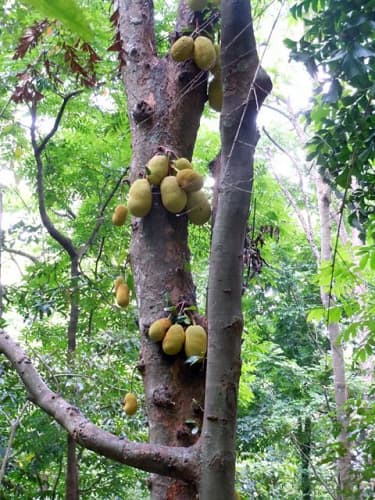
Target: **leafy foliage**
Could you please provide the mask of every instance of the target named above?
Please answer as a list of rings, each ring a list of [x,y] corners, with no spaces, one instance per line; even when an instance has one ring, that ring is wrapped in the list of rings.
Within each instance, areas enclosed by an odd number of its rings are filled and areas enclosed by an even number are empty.
[[[374,156],[375,150],[374,131],[375,127],[374,110],[375,42],[372,35],[375,21],[372,1],[330,0],[305,0],[291,7],[292,16],[303,18],[306,28],[303,37],[297,42],[287,39],[286,43],[291,52],[291,58],[303,62],[316,83],[314,106],[307,116],[307,121],[314,134],[308,145],[308,159],[315,160],[323,172],[328,173],[335,185],[346,190],[353,187],[348,203],[351,208],[349,219],[352,224],[363,230],[363,225],[373,213]],[[356,183],[352,185],[352,178],[356,178]],[[313,16],[308,16],[312,10]]]

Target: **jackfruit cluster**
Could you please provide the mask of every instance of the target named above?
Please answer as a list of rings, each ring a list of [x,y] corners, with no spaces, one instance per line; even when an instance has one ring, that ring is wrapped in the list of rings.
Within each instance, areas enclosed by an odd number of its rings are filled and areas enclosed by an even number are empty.
[[[184,35],[177,39],[173,44],[171,48],[171,57],[177,62],[181,62],[192,59],[198,68],[205,71],[210,71],[212,75],[208,85],[207,93],[209,106],[215,111],[220,112],[222,107],[223,95],[221,76],[220,45],[213,43],[210,38],[203,36],[199,36],[194,39],[193,37]],[[200,8],[192,10],[201,10]]]
[[[199,173],[194,170],[190,161],[185,158],[178,158],[172,162],[167,155],[157,154],[152,157],[148,162],[146,166],[146,178],[136,180],[132,185],[129,191],[128,204],[128,209],[131,214],[137,217],[143,217],[147,215],[151,209],[152,205],[152,185],[160,187],[161,200],[163,205],[166,210],[174,214],[182,213],[186,209],[189,220],[192,224],[201,225],[205,224],[210,218],[211,214],[211,208],[207,196],[202,190],[204,178]]]
[[[217,58],[217,53],[214,45],[210,38],[203,36],[197,36],[195,39],[191,36],[184,35],[177,39],[173,44],[171,48],[171,57],[177,62],[181,62],[192,59],[198,68],[202,70],[207,71],[215,67]]]
[[[184,330],[183,326],[177,323],[173,324],[170,318],[160,318],[152,323],[149,328],[148,333],[150,339],[155,342],[161,342],[163,352],[168,355],[171,356],[178,354],[184,349],[186,357],[189,358],[193,356],[202,359],[205,357],[207,350],[207,334],[204,328],[199,325],[190,325]]]

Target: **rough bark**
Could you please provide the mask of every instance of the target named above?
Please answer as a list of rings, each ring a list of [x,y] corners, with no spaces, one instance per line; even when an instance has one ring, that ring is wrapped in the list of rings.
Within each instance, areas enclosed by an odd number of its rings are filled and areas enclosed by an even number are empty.
[[[167,212],[161,205],[159,188],[153,187],[153,205],[150,213],[145,218],[132,221],[133,233],[130,253],[132,270],[135,284],[142,344],[140,366],[143,377],[151,443],[175,446],[188,446],[194,443],[198,436],[193,436],[185,421],[193,418],[200,426],[204,401],[204,369],[200,366],[192,367],[185,365],[182,357],[168,357],[164,355],[159,344],[152,343],[145,332],[153,321],[165,315],[165,293],[172,303],[196,304],[195,289],[188,265],[190,257],[187,241],[187,215],[176,216]],[[162,59],[157,57],[155,44],[152,2],[123,0],[119,4],[120,30],[126,62],[123,74],[127,97],[132,139],[131,181],[145,174],[146,162],[158,151],[171,151],[179,157],[191,158],[201,115],[206,97],[206,74],[199,71],[191,61],[178,64],[168,56]],[[153,476],[150,481],[151,495],[153,499],[193,498],[196,493],[195,486]],[[182,3],[178,11],[177,30],[184,26],[194,28],[192,11]],[[146,114],[140,114],[140,110],[147,110]]]
[[[338,460],[338,475],[339,487],[338,498],[344,498],[342,491],[349,487],[348,483],[350,471],[350,450],[347,432],[347,417],[345,411],[345,404],[348,398],[347,387],[345,373],[345,363],[342,345],[338,340],[340,329],[338,323],[329,323],[327,327],[331,350],[334,385],[334,389],[337,417],[340,427],[339,440],[343,449],[343,455]],[[331,236],[331,227],[330,210],[331,192],[329,186],[319,174],[316,179],[320,217],[321,231],[321,262],[328,262],[332,259]],[[330,296],[322,287],[321,289],[321,300],[323,305],[327,308],[334,306],[334,298]]]
[[[212,238],[208,290],[208,349],[204,422],[202,434],[202,476],[199,492],[201,499],[228,500],[234,496],[235,439],[238,386],[241,364],[240,355],[243,321],[241,303],[243,263],[243,249],[246,225],[248,219],[253,177],[253,156],[258,137],[256,126],[256,117],[259,107],[272,86],[265,72],[260,68],[253,31],[249,2],[224,0],[221,5],[222,11],[221,53],[224,98],[221,120],[222,153],[219,192],[215,222]]]

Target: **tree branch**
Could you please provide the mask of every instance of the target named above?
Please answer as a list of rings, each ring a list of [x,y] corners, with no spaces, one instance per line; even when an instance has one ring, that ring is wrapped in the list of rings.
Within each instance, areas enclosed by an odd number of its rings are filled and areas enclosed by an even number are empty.
[[[186,481],[196,481],[197,477],[194,473],[194,463],[198,458],[199,448],[195,447],[186,448],[182,447],[174,447],[133,442],[101,429],[85,418],[81,412],[58,394],[50,390],[32,364],[26,353],[4,330],[0,330],[0,350],[9,360],[20,377],[28,393],[30,400],[55,419],[80,445],[112,460],[149,472],[185,480]]]
[[[314,240],[314,235],[311,222],[311,218],[307,210],[306,218],[299,208],[293,195],[285,185],[280,177],[273,171],[274,176],[285,196],[291,205],[301,225],[309,244],[311,250],[316,260],[317,264],[320,262],[320,252]],[[308,206],[308,202],[306,193],[304,189],[302,177],[299,166],[293,156],[287,151],[271,136],[264,126],[263,131],[267,137],[275,147],[285,154],[292,162],[296,169],[299,179],[299,184],[306,208]]]
[[[72,259],[77,257],[77,251],[71,239],[59,231],[52,222],[47,213],[45,202],[44,175],[43,170],[43,164],[41,154],[45,148],[48,142],[56,132],[62,118],[66,105],[70,98],[79,93],[78,91],[70,94],[64,98],[53,127],[51,130],[42,141],[40,145],[38,145],[36,137],[36,126],[37,112],[36,103],[33,103],[30,111],[31,113],[31,130],[30,128],[32,146],[37,167],[37,189],[39,210],[42,222],[44,226],[53,239],[59,243],[62,246]]]
[[[79,256],[80,260],[86,253],[93,243],[98,232],[103,222],[103,216],[106,209],[122,182],[124,177],[127,173],[129,169],[128,166],[117,181],[114,187],[107,197],[105,201],[100,210],[96,219],[97,221],[92,231],[92,232],[87,241],[78,251]]]
[[[57,131],[64,113],[66,106],[70,99],[78,95],[84,91],[82,90],[78,90],[73,92],[72,92],[63,97],[63,101],[56,118],[53,126],[49,133],[45,137],[41,142],[39,146],[37,146],[38,152],[40,154],[42,153],[49,141],[55,134]],[[36,111],[35,105],[33,107]],[[35,126],[34,129],[35,132]]]
[[[20,424],[24,414],[29,404],[28,400],[22,407],[20,412],[16,419],[11,422],[10,427],[10,433],[8,441],[7,447],[4,454],[0,470],[0,484],[1,484],[5,475],[6,467],[11,454],[13,443],[15,438],[16,432]]]
[[[40,261],[37,258],[30,254],[26,252],[19,250],[17,250],[13,248],[9,248],[5,246],[3,246],[3,251],[6,252],[17,255],[27,258],[33,262],[35,264],[36,264]]]

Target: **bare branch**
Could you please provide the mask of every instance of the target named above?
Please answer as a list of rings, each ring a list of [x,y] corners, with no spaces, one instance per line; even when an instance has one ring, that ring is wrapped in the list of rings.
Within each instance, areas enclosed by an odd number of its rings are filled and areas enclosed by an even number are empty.
[[[291,205],[295,213],[299,220],[313,254],[318,264],[320,261],[320,252],[314,240],[314,236],[312,228],[311,218],[307,212],[305,217],[299,208],[294,197],[280,177],[273,171],[274,176],[285,196]],[[302,178],[300,174],[299,165],[297,168],[297,162],[290,153],[285,150],[268,132],[263,126],[263,131],[271,142],[274,145],[290,159],[296,167],[297,172],[299,176],[299,184],[303,197],[305,206],[308,206],[307,196],[303,186]]]
[[[37,258],[30,254],[21,250],[16,250],[18,249],[11,248],[4,246],[3,247],[3,251],[6,252],[24,257],[30,260],[35,264],[36,264],[40,261]]]
[[[20,424],[28,405],[29,405],[29,401],[26,402],[22,407],[18,416],[11,422],[10,427],[10,432],[8,442],[3,458],[0,470],[0,484],[1,484],[5,475],[6,467],[11,454],[13,443],[15,438],[16,432]]]
[[[101,429],[85,418],[81,412],[58,394],[50,390],[32,364],[24,350],[4,331],[0,329],[0,350],[10,361],[20,377],[28,393],[30,400],[55,419],[80,445],[112,460],[149,472],[190,481],[196,481],[197,477],[194,473],[194,461],[198,459],[199,448],[195,446],[189,448],[181,447],[174,447],[133,442]]]
[[[72,259],[77,257],[77,251],[71,239],[59,231],[52,222],[47,213],[45,202],[44,175],[43,170],[43,164],[41,154],[48,142],[56,132],[62,117],[64,110],[69,99],[75,93],[71,93],[65,98],[59,112],[52,129],[39,146],[38,147],[36,136],[36,124],[37,112],[36,105],[34,102],[31,108],[31,140],[35,159],[37,167],[37,189],[39,210],[42,222],[50,235],[62,246]]]
[[[92,245],[101,226],[103,222],[103,216],[106,209],[122,182],[124,177],[127,173],[130,167],[127,167],[124,172],[120,176],[111,192],[110,192],[100,210],[96,219],[97,221],[92,231],[92,232],[87,241],[78,251],[79,257],[81,259]]]
[[[49,141],[55,134],[57,131],[64,113],[66,106],[70,99],[78,95],[84,91],[82,90],[78,90],[68,94],[64,96],[63,101],[56,118],[53,126],[49,133],[46,135],[37,148],[40,155],[45,148]],[[35,104],[33,107],[35,108]],[[35,127],[34,130],[35,132]]]

